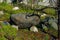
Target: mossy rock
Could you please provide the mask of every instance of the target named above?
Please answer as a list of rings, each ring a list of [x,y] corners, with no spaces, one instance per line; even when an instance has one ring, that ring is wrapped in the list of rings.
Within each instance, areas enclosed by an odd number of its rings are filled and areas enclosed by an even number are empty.
[[[43,10],[48,14],[52,16],[52,15],[56,15],[57,13],[55,9],[51,8],[47,8]]]

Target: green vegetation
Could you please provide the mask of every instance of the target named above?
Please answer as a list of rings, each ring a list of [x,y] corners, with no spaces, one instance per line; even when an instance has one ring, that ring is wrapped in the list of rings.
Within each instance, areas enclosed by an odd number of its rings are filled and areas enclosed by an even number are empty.
[[[49,40],[49,35],[47,34],[46,33],[45,40]]]
[[[0,28],[0,34],[1,32],[0,36],[1,35],[0,39],[4,40],[5,38],[6,40],[5,36],[6,36],[9,37],[7,36],[14,37],[15,38],[17,33],[17,29],[12,27],[10,26],[12,25],[7,24],[9,25],[7,25],[2,22],[0,22],[0,26],[2,26],[2,28]],[[1,37],[2,37],[2,38],[1,39]]]
[[[27,29],[21,29],[18,31],[17,38],[16,36],[15,40],[45,40],[45,36],[49,37],[48,38],[46,38],[50,40],[49,38],[51,37],[49,36],[48,36],[42,32],[40,31],[35,33],[35,32],[28,31]],[[22,36],[22,34],[23,34],[23,35]],[[19,35],[19,36],[18,37],[18,35]]]
[[[5,14],[1,16],[0,19],[1,20],[8,20],[11,14],[21,13],[25,13],[30,12],[28,13],[34,12],[32,10],[28,10],[23,8],[21,8],[18,10],[13,10],[13,6],[9,4],[4,3],[0,3],[1,7],[0,5],[0,11],[1,9],[4,13]]]
[[[13,7],[12,5],[5,3],[0,3],[1,7],[0,5],[0,10],[2,10],[11,11]]]
[[[4,12],[3,18],[2,16],[0,20],[5,20],[9,19],[9,18],[11,14],[20,13],[31,13],[35,11],[33,10],[31,10],[29,6],[27,7],[28,6],[24,6],[24,4],[18,4],[20,5],[19,8],[21,9],[17,10],[12,10],[13,8],[13,6],[9,4],[4,3],[0,3],[1,7],[0,5],[0,10],[3,10]],[[53,15],[56,15],[56,10],[52,8],[48,8],[44,10],[47,14],[55,16]],[[39,6],[39,8],[44,8],[44,6]],[[41,11],[41,13],[42,13],[42,12]]]

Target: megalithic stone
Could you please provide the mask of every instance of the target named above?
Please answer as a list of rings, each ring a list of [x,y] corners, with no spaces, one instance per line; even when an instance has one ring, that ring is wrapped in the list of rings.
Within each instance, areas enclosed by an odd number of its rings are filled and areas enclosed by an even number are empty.
[[[31,27],[31,26],[39,24],[40,20],[40,18],[39,17],[34,15],[29,17],[28,15],[26,19],[26,14],[12,14],[11,16],[11,20],[16,24],[20,27],[18,28],[24,28]]]

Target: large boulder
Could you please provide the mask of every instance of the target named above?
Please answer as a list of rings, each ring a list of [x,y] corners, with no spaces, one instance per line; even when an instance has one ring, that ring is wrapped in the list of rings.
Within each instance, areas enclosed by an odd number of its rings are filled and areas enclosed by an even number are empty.
[[[29,15],[25,14],[12,14],[10,18],[10,23],[14,23],[20,27],[17,28],[24,28],[31,27],[31,26],[39,24],[40,20],[39,16],[36,14],[37,15],[31,14],[32,15],[28,14]]]

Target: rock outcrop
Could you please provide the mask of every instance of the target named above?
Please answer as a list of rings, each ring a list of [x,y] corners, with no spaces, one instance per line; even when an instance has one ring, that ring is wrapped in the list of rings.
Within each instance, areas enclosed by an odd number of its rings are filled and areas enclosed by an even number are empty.
[[[25,14],[12,14],[10,18],[10,23],[14,23],[20,27],[17,28],[24,28],[31,27],[31,26],[39,24],[40,20],[39,16],[36,14],[37,15],[31,14],[32,15],[28,14],[29,15]]]

